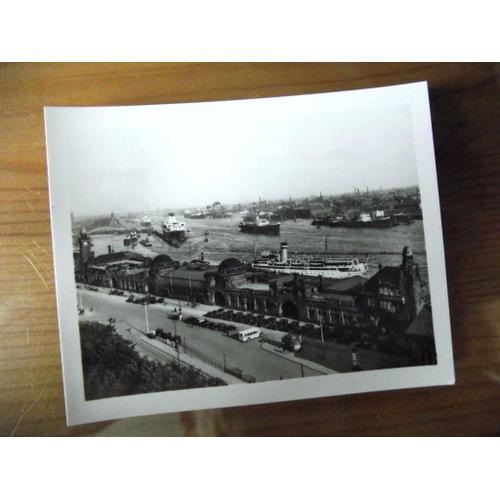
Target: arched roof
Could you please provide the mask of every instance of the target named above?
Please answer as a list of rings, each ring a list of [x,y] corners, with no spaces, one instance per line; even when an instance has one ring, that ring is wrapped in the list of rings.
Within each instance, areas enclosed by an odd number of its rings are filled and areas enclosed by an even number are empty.
[[[142,255],[135,252],[123,251],[125,252],[120,252],[104,254],[95,257],[94,264],[99,265],[111,264],[114,262],[125,260],[132,260],[145,262],[146,258]]]
[[[227,258],[219,264],[218,268],[218,272],[222,274],[239,274],[245,272],[246,268],[245,264],[244,264],[239,260],[235,258]]]
[[[161,266],[166,264],[169,265],[174,263],[173,259],[167,255],[165,254],[159,254],[153,259],[151,263],[152,267],[156,267]]]

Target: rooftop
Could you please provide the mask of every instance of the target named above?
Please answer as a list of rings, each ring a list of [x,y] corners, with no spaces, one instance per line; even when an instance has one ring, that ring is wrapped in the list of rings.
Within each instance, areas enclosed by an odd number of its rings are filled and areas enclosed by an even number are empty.
[[[201,270],[194,269],[180,268],[173,271],[169,273],[173,279],[187,280],[194,281],[205,281],[205,276],[207,272],[217,272],[217,266],[210,266],[209,268]]]
[[[147,259],[142,255],[135,252],[123,251],[125,252],[120,252],[104,254],[95,257],[93,263],[97,265],[111,264],[116,262],[128,260],[129,261],[135,261],[135,263],[138,261],[144,262]]]
[[[326,292],[344,292],[349,291],[357,287],[365,284],[369,280],[361,276],[355,276],[350,278],[338,279],[325,279],[323,287]]]
[[[379,287],[379,283],[389,285],[398,288],[400,284],[401,270],[401,266],[386,266],[381,269],[373,276],[366,282],[365,289],[368,291],[377,291]]]
[[[236,288],[243,289],[248,289],[262,291],[269,291],[270,287],[268,283],[244,283],[240,285]]]

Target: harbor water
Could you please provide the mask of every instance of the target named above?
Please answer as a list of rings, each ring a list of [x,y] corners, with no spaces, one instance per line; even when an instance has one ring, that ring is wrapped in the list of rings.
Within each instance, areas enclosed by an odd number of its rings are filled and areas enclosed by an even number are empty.
[[[236,215],[231,218],[217,219],[185,219],[181,216],[177,217],[179,221],[185,220],[188,239],[177,248],[169,245],[154,235],[148,236],[152,246],[148,247],[138,244],[132,247],[124,245],[125,234],[91,234],[95,255],[99,255],[108,252],[108,244],[114,252],[130,250],[152,257],[159,254],[166,254],[174,259],[182,262],[200,258],[203,251],[205,260],[217,264],[229,257],[234,257],[245,262],[250,262],[264,250],[279,250],[280,242],[287,242],[290,257],[295,253],[316,254],[324,253],[326,249],[329,254],[355,257],[368,264],[367,278],[377,272],[378,264],[398,266],[401,262],[401,253],[405,245],[409,246],[413,252],[423,278],[427,280],[427,265],[422,221],[418,220],[412,223],[382,229],[374,228],[342,228],[318,227],[311,225],[311,220],[289,220],[281,223],[281,234],[277,236],[248,234],[240,232],[238,225],[242,218]],[[141,231],[144,237],[148,233],[141,227],[137,219],[120,219],[123,226]],[[153,228],[159,231],[163,218],[152,216]]]

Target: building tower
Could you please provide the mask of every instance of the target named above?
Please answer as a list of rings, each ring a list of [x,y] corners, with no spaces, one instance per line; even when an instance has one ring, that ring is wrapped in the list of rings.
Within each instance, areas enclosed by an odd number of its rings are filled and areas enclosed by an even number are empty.
[[[409,246],[405,246],[402,253],[402,269],[410,275],[413,276],[414,268],[415,267],[413,253],[410,247]]]
[[[423,289],[421,279],[416,279],[415,271],[416,266],[415,265],[413,253],[410,247],[405,246],[402,253],[402,259],[401,270],[402,278],[401,282],[404,289],[403,294],[405,298],[407,314],[407,321],[410,322],[414,319],[421,308],[423,303],[422,300]]]
[[[92,255],[92,249],[91,251],[92,244],[89,236],[85,228],[86,227],[82,227],[80,232],[79,239],[80,267],[80,271],[82,275],[86,277],[89,260],[91,259]]]

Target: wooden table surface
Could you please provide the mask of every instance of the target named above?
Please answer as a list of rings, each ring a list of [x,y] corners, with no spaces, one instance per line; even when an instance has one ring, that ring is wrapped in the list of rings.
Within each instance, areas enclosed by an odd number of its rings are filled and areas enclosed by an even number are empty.
[[[492,64],[191,64],[119,64],[0,64],[0,435],[86,436],[101,435],[500,435],[500,378],[499,165],[500,161],[499,66]],[[43,105],[117,105],[183,102],[275,96],[380,86],[424,80],[429,81],[442,213],[457,382],[455,386],[384,392],[265,405],[144,417],[67,428],[65,423],[51,247],[43,116]]]

